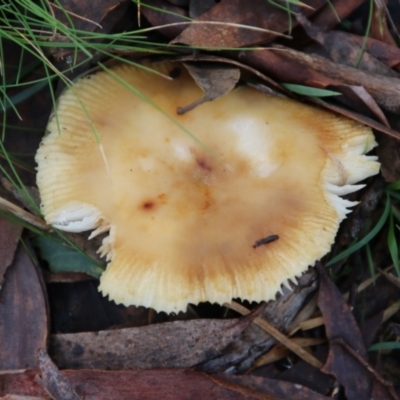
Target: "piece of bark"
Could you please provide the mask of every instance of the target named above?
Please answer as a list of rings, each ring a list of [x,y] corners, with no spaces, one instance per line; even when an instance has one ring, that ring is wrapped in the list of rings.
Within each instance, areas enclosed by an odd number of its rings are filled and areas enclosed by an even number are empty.
[[[31,258],[22,245],[19,245],[13,264],[9,268],[5,276],[5,281],[0,293],[0,370],[6,370],[32,368],[36,366],[36,356],[38,349],[46,346],[48,331],[48,314],[47,301],[40,269],[34,265]]]
[[[225,349],[224,353],[198,366],[198,369],[209,372],[223,372],[231,374],[245,372],[251,367],[255,360],[271,348],[277,341],[255,324],[251,324],[240,336]],[[317,275],[314,268],[310,268],[298,281],[298,285],[294,287],[293,291],[284,288],[284,293],[278,300],[269,302],[266,307],[259,316],[266,319],[275,327],[283,333],[287,331],[291,323],[304,304],[307,297],[316,290],[317,284]]]
[[[52,399],[57,400],[80,400],[82,399],[75,391],[68,380],[58,369],[48,355],[46,351],[43,348],[38,351],[38,363],[40,370],[41,374],[41,378],[36,377],[35,381],[41,386],[51,395]]]
[[[59,334],[51,336],[50,345],[50,354],[60,368],[85,368],[118,370],[119,369],[181,368],[193,366],[216,356],[246,328],[252,319],[252,317],[236,320],[211,320],[205,319],[155,324],[139,328],[132,328],[95,332],[89,332],[73,334]]]

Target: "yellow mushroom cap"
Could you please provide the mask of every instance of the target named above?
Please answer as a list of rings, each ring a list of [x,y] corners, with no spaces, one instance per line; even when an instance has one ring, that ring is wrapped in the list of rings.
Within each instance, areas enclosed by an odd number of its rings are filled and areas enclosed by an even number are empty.
[[[272,299],[285,283],[298,276],[330,250],[339,225],[353,203],[339,197],[361,188],[356,182],[379,172],[377,157],[364,155],[376,145],[371,129],[345,118],[287,99],[272,97],[247,87],[241,87],[212,102],[206,103],[183,115],[176,115],[177,107],[187,105],[200,97],[203,93],[181,66],[180,76],[172,81],[133,66],[120,65],[107,72],[103,71],[80,79],[59,98],[57,111],[48,124],[49,133],[43,140],[36,156],[38,167],[37,181],[42,199],[42,210],[47,222],[58,229],[76,232],[95,229],[91,236],[110,230],[99,251],[110,261],[102,276],[99,290],[117,303],[150,307],[158,311],[177,312],[186,309],[187,304],[208,301],[222,304],[235,298],[259,301]],[[165,64],[166,73],[177,66]]]

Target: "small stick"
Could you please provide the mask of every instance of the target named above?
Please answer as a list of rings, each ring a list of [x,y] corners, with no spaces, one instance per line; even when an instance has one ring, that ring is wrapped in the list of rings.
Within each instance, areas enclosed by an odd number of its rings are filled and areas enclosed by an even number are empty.
[[[317,368],[320,369],[324,366],[321,362],[292,340],[287,337],[261,317],[256,317],[253,322],[264,330],[282,344],[296,354],[305,361]],[[251,312],[248,309],[233,301],[230,303],[226,303],[223,305],[243,315],[247,315]]]
[[[40,229],[48,231],[52,227],[46,224],[44,220],[28,212],[14,204],[5,199],[0,197],[0,209],[10,213],[14,215],[24,221]]]

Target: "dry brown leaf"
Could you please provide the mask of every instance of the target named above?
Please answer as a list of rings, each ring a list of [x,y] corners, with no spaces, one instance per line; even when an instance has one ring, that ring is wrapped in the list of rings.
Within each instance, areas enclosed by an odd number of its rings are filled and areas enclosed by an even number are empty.
[[[379,141],[379,145],[377,151],[379,158],[381,162],[381,172],[386,182],[391,183],[398,181],[400,178],[400,144],[398,140],[391,137],[381,137]]]
[[[22,232],[22,226],[18,224],[10,222],[4,215],[0,215],[0,290],[2,286],[4,281],[4,275],[7,269],[11,264],[14,258],[14,254],[16,250],[19,239]]]
[[[74,29],[80,30],[93,31],[99,28],[107,30],[104,26],[101,25],[105,18],[122,3],[127,2],[124,0],[92,0],[91,2],[71,0],[61,0],[55,3],[49,3],[53,10],[55,18],[67,26],[70,26],[72,22]]]
[[[399,75],[388,66],[367,51],[362,50],[362,40],[357,40],[363,38],[341,31],[327,31],[311,23],[301,14],[296,17],[309,37],[322,46],[322,51],[334,62],[352,67],[359,61],[357,68],[364,71],[390,77],[399,77]],[[360,60],[357,59],[361,56]]]
[[[196,19],[196,24],[191,25],[172,41],[172,43],[182,43],[194,46],[198,46],[224,48],[234,48],[254,45],[268,42],[285,32],[288,31],[290,22],[286,12],[271,4],[263,0],[223,0]],[[310,0],[303,2],[309,6],[309,8],[304,8],[304,13],[308,15],[313,13],[317,9],[321,7],[324,3],[319,0]],[[206,22],[212,22],[215,24],[209,24]],[[245,25],[240,27],[236,24]]]
[[[32,368],[36,366],[36,356],[38,349],[46,346],[48,331],[48,322],[46,296],[40,271],[32,262],[31,258],[21,245],[18,249],[13,263],[9,268],[5,276],[5,281],[0,292],[1,299],[0,304],[0,370],[6,370]]]
[[[366,51],[387,65],[399,72],[400,56],[400,49],[396,46],[388,44],[372,38],[368,38],[366,42]],[[360,46],[364,39],[364,38],[352,34],[352,40],[356,41]]]
[[[385,115],[381,109],[371,95],[366,91],[364,87],[360,86],[348,85],[333,85],[332,89],[340,92],[345,96],[339,96],[337,100],[345,105],[361,114],[361,115],[368,116],[377,120],[386,127],[390,129],[389,123]]]
[[[317,25],[328,29],[331,28],[339,23],[349,15],[359,6],[365,1],[363,0],[330,0],[330,2],[325,4],[324,8],[313,17],[313,23]]]
[[[240,54],[239,61],[246,63],[277,80],[283,82],[287,82],[320,88],[326,88],[332,85],[344,85],[363,86],[367,91],[383,109],[394,112],[400,112],[400,79],[372,74],[348,66],[337,64],[323,57],[307,54],[281,46],[274,46],[265,50],[244,52]]]
[[[383,384],[383,379],[367,364],[367,353],[364,345],[362,336],[353,315],[338,289],[328,277],[322,265],[317,262],[317,266],[320,277],[320,284],[318,304],[324,318],[326,334],[331,343],[328,358],[322,370],[324,372],[335,376],[339,383],[344,386],[346,395],[349,400],[357,400],[375,398],[380,400],[387,399],[395,399],[389,388]],[[373,397],[373,392],[375,392],[377,397]],[[385,397],[381,397],[384,393]]]
[[[178,35],[187,27],[188,19],[187,11],[182,8],[161,0],[146,0],[146,2],[141,4],[140,13],[148,20],[151,25],[155,27],[167,25],[173,25],[165,28],[159,29],[160,32],[167,37],[172,39]]]
[[[369,36],[382,42],[392,45],[396,46],[396,43],[391,34],[387,24],[387,12],[388,12],[386,4],[388,0],[375,0],[373,3],[373,12],[370,31],[369,32]]]
[[[240,72],[239,68],[225,64],[217,63],[197,63],[184,63],[184,65],[199,87],[204,91],[204,95],[200,98],[196,100],[191,104],[179,107],[177,111],[179,115],[183,114],[191,110],[197,106],[205,102],[214,100],[230,92],[236,85],[240,77]]]

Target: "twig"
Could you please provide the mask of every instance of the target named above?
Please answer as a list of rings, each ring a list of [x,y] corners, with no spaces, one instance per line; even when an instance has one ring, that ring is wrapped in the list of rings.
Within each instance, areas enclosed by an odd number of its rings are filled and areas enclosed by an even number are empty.
[[[256,317],[253,322],[259,326],[263,329],[269,334],[280,342],[296,354],[305,361],[317,368],[320,369],[324,366],[319,360],[314,357],[301,347],[279,331],[265,320],[260,317]],[[247,315],[251,312],[249,310],[237,303],[232,301],[231,303],[226,303],[223,305],[243,315]]]
[[[10,213],[14,215],[20,219],[40,229],[49,231],[52,227],[45,223],[45,221],[38,217],[30,213],[18,206],[12,203],[5,199],[0,197],[0,209]]]

